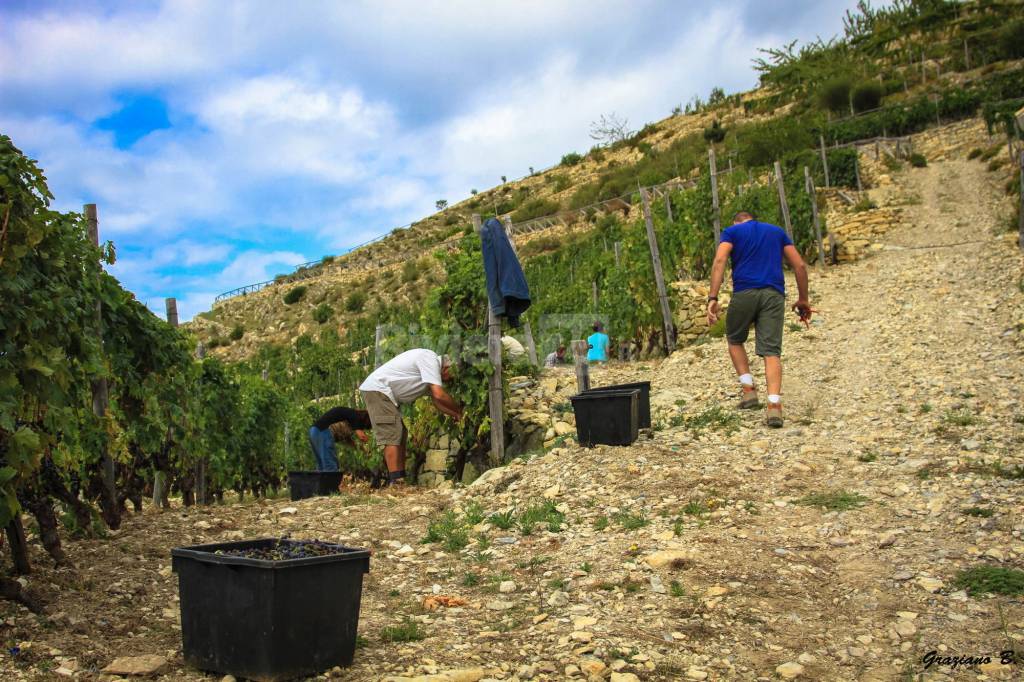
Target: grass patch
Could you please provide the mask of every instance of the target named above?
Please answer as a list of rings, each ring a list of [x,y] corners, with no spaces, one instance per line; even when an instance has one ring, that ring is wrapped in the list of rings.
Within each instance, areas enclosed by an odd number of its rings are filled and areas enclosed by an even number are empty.
[[[970,461],[963,470],[981,475],[1014,480],[1024,480],[1024,465],[1016,465],[1004,466],[1000,460],[994,462],[988,463],[977,461]]]
[[[969,595],[993,594],[1016,595],[1024,594],[1024,571],[989,565],[979,565],[959,572],[953,582],[954,586],[967,591]]]
[[[548,583],[548,587],[553,590],[563,590],[568,584],[568,580],[561,578],[553,578]]]
[[[453,511],[447,511],[442,516],[432,519],[428,524],[426,536],[420,541],[425,544],[430,543],[441,544],[445,550],[451,553],[458,552],[469,545],[469,534],[465,522],[457,517]]]
[[[928,414],[933,410],[933,406],[929,403],[925,403],[921,404],[920,409],[921,414]]]
[[[542,565],[550,561],[550,557],[545,555],[540,555],[532,557],[528,560],[517,562],[516,567],[522,569],[531,569]]]
[[[962,409],[960,410],[948,410],[943,417],[943,421],[947,424],[954,426],[965,427],[978,424],[978,419],[969,409]]]
[[[466,587],[474,587],[480,584],[481,580],[479,574],[470,572],[465,574],[462,581],[462,585]]]
[[[588,574],[592,571],[592,567],[590,563],[588,562],[584,562],[579,567],[581,571]]]
[[[405,617],[400,625],[383,627],[381,631],[381,639],[385,642],[404,642],[419,641],[424,640],[426,636],[420,628],[418,623],[414,621],[409,617]]]
[[[700,500],[691,500],[682,508],[682,512],[687,515],[694,516],[702,516],[709,513],[710,509],[704,501]]]
[[[649,521],[643,513],[635,514],[627,512],[620,512],[614,515],[614,520],[622,527],[627,530],[635,530],[648,525]]]
[[[472,526],[477,525],[487,517],[480,503],[475,500],[466,503],[463,513],[466,523]]]
[[[863,453],[857,457],[858,461],[868,463],[876,461],[878,457],[876,452],[872,451],[868,451]]]
[[[561,531],[561,527],[565,520],[563,514],[557,510],[554,501],[547,500],[543,502],[533,504],[522,512],[517,521],[521,534],[525,536],[531,535],[539,524],[545,525],[550,532],[556,533]]]
[[[503,530],[508,530],[514,525],[515,521],[514,513],[511,510],[506,512],[494,513],[489,517],[490,523],[497,528]]]
[[[607,516],[601,516],[596,519],[593,523],[593,528],[598,531],[602,531],[606,529],[609,524],[609,520]]]
[[[963,514],[968,516],[984,518],[991,518],[994,514],[994,510],[987,508],[983,508],[975,506],[973,507],[969,507],[962,510]]]
[[[699,433],[704,430],[723,431],[728,434],[737,430],[741,422],[740,415],[725,409],[719,405],[715,405],[696,415],[683,418],[683,423],[687,428],[695,433]]]
[[[686,592],[680,583],[676,580],[671,580],[669,588],[669,592],[672,597],[679,598],[686,596]]]
[[[909,160],[911,165],[916,168],[921,168],[927,166],[927,160],[925,156],[919,153],[912,153]]]
[[[830,511],[845,511],[861,507],[868,499],[858,493],[853,493],[843,490],[835,490],[826,492],[808,494],[795,502],[800,505],[822,507]]]

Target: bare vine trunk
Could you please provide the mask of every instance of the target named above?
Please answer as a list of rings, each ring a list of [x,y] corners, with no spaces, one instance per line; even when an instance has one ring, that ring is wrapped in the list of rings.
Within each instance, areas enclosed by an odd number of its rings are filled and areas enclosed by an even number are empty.
[[[61,542],[57,527],[57,521],[51,501],[46,495],[40,493],[38,489],[25,490],[22,499],[22,505],[36,518],[39,528],[40,539],[44,547],[58,566],[68,565],[69,561],[61,546]]]
[[[16,515],[8,524],[5,530],[9,545],[11,549],[12,561],[15,573],[21,575],[31,573],[31,565],[29,560],[27,544],[20,515]]]

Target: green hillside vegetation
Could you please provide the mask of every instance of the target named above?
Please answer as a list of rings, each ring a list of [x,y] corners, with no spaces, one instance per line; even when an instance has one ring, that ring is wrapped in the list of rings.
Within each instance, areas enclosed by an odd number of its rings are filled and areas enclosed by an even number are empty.
[[[825,181],[817,146],[824,139],[832,185],[855,187],[854,150],[830,148],[835,144],[874,137],[913,134],[933,125],[983,114],[994,129],[1003,126],[1014,102],[1024,95],[1024,73],[1018,55],[1022,3],[989,1],[967,4],[917,0],[874,11],[866,6],[846,16],[844,36],[796,48],[794,44],[766,51],[756,65],[762,86],[751,94],[727,95],[716,88],[706,102],[696,98],[668,118],[585,154],[567,152],[557,167],[480,192],[374,244],[313,267],[321,276],[302,280],[310,288],[302,300],[285,307],[278,292],[258,315],[229,300],[205,316],[228,328],[242,322],[246,330],[282,328],[288,342],[260,343],[247,332],[240,373],[263,372],[299,405],[328,396],[328,402],[353,402],[359,382],[372,367],[375,325],[385,326],[384,359],[414,345],[461,353],[465,368],[453,395],[471,404],[480,397],[486,370],[480,345],[450,349],[453,331],[462,338],[483,333],[485,313],[478,241],[470,226],[470,214],[507,215],[516,223],[564,211],[585,209],[586,220],[521,239],[519,247],[535,302],[529,314],[542,351],[580,333],[582,329],[540,327],[543,314],[583,314],[606,321],[613,338],[638,340],[649,348],[660,346],[661,322],[641,214],[637,189],[676,179],[696,183],[651,205],[667,280],[706,277],[714,244],[708,150],[713,146],[719,159],[720,214],[725,218],[742,206],[766,221],[783,224],[770,165],[781,162],[796,244],[805,253],[812,253],[811,198],[804,189],[803,166],[807,166],[819,187]],[[467,426],[473,433],[450,433],[481,457],[488,426],[482,409]],[[413,451],[422,455],[423,435],[442,427],[432,413],[413,415]],[[345,267],[359,275],[341,284],[332,278]],[[289,458],[307,457],[302,444],[293,444]],[[618,210],[598,203],[622,197]],[[621,241],[621,262],[616,267],[613,246]],[[301,432],[304,416],[295,420],[292,433]],[[335,313],[313,313],[326,305]]]

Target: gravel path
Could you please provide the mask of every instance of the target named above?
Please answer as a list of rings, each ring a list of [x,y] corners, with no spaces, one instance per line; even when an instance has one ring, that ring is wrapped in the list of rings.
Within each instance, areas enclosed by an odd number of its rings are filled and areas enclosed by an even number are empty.
[[[702,680],[792,678],[826,680],[971,679],[1022,678],[1021,665],[1001,666],[996,652],[1024,648],[1024,605],[1020,596],[971,597],[956,583],[958,572],[979,564],[1024,569],[1024,427],[1021,259],[1011,235],[996,235],[1007,205],[978,162],[950,161],[900,174],[901,189],[877,201],[903,203],[905,224],[888,233],[884,247],[862,262],[811,274],[812,303],[820,312],[810,330],[787,329],[784,348],[786,428],[768,431],[760,413],[735,413],[736,386],[722,340],[682,350],[664,362],[594,369],[595,384],[650,378],[657,428],[629,448],[563,448],[492,472],[468,489],[369,495],[362,492],[295,503],[277,500],[133,517],[113,539],[68,543],[77,571],[39,569],[30,583],[63,596],[45,620],[0,601],[0,634],[20,652],[0,659],[5,679],[54,679],[58,668],[79,679],[111,679],[95,672],[117,655],[154,654],[168,658],[161,680],[215,679],[187,669],[181,659],[175,580],[168,567],[169,546],[286,532],[374,548],[372,569],[365,581],[356,665],[330,675],[347,681],[430,674],[437,680],[520,679]],[[930,650],[941,656],[995,656],[990,664],[956,668],[922,662]],[[424,640],[385,642],[385,628],[399,625],[399,640],[417,630]],[[434,525],[441,542],[420,542],[446,510],[449,525]],[[448,607],[427,599],[451,596]]]

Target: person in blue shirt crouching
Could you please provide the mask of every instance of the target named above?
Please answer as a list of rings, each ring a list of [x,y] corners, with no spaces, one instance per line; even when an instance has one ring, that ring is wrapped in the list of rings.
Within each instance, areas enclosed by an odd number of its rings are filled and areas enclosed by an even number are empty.
[[[601,322],[596,322],[593,326],[594,334],[587,338],[589,346],[587,356],[588,362],[606,362],[609,345],[609,336],[603,332],[603,328]]]
[[[741,409],[756,408],[759,404],[750,369],[745,345],[751,324],[755,329],[755,352],[764,359],[768,398],[765,424],[776,429],[783,426],[781,398],[782,371],[781,360],[782,335],[785,310],[785,292],[782,262],[786,261],[793,270],[798,288],[798,301],[792,306],[803,323],[808,324],[812,313],[808,298],[808,277],[806,265],[787,233],[781,227],[756,221],[751,213],[742,211],[735,213],[733,225],[722,232],[712,268],[707,313],[708,324],[713,325],[719,317],[718,293],[724,278],[726,261],[732,257],[733,292],[726,317],[726,330],[729,352],[742,388]]]

